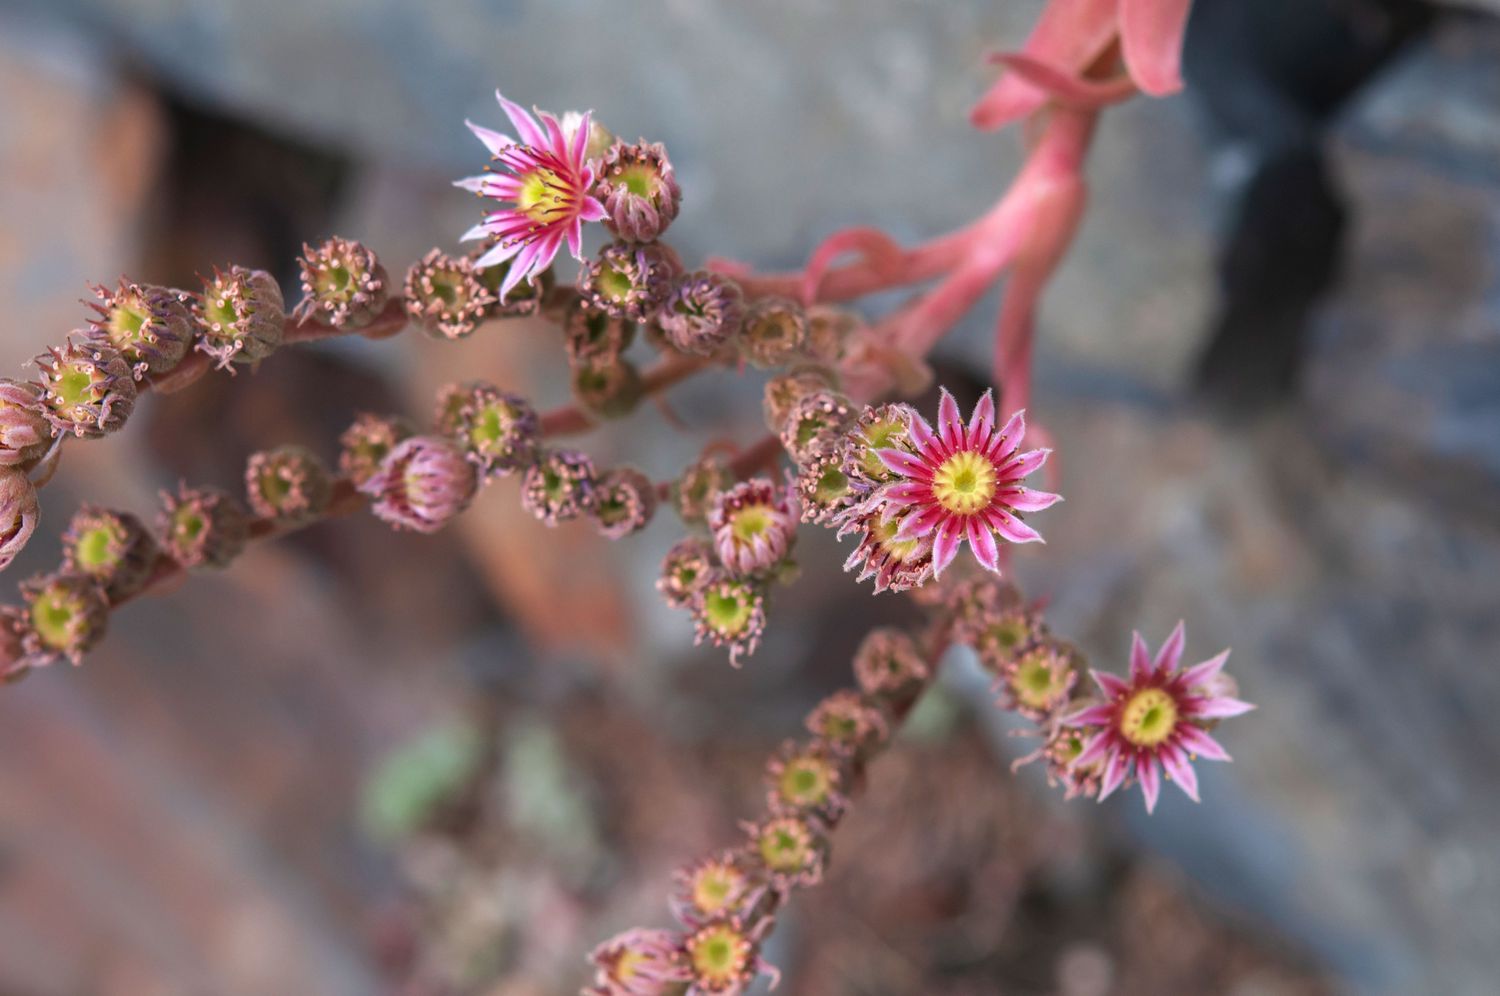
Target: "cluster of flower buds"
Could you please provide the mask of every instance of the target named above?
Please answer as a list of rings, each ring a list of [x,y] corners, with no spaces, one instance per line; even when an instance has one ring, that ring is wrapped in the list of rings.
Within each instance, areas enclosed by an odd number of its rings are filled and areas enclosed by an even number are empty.
[[[836,692],[817,705],[806,717],[807,740],[786,742],[765,769],[766,809],[759,819],[742,824],[743,839],[737,847],[702,859],[678,872],[669,906],[679,925],[674,929],[631,929],[599,945],[590,956],[596,974],[583,996],[740,996],[762,975],[775,979],[776,971],[761,958],[762,944],[794,890],[820,883],[830,854],[829,838],[848,808],[850,787],[924,689],[932,670],[913,638],[900,630],[874,630],[864,641],[853,659],[857,687]]]
[[[1037,607],[1029,606],[1015,586],[988,576],[958,582],[945,595],[948,639],[971,647],[986,670],[993,674],[1001,705],[1032,722],[1041,746],[1016,763],[1043,762],[1049,784],[1063,785],[1067,796],[1106,798],[1120,787],[1139,782],[1149,812],[1158,801],[1163,774],[1196,802],[1199,798],[1197,777],[1191,762],[1199,757],[1227,761],[1230,757],[1209,733],[1219,720],[1254,708],[1239,699],[1236,684],[1222,669],[1229,651],[1184,670],[1180,668],[1186,629],[1180,622],[1153,658],[1138,633],[1133,639],[1128,680],[1101,671],[1088,671],[1086,658],[1075,646],[1052,635]]]
[[[706,528],[706,536],[691,535],[678,542],[665,557],[656,586],[670,606],[688,609],[694,621],[696,642],[727,648],[733,666],[756,650],[766,627],[766,607],[772,585],[794,579],[797,569],[791,556],[799,520],[796,494],[790,482],[781,484],[762,476],[733,484],[730,470],[717,455],[709,454],[688,467],[673,487],[673,497],[681,517],[690,528]]]

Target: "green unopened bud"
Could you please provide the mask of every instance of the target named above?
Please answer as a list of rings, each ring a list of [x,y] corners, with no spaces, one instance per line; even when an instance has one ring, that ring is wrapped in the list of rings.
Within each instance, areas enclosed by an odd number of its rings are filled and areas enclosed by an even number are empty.
[[[70,432],[81,438],[97,438],[121,428],[132,411],[137,395],[137,388],[128,365],[116,351],[104,344],[67,342],[62,348],[52,347],[35,361],[41,373],[39,385],[42,391],[45,416],[59,432]]]
[[[520,396],[503,391],[491,384],[478,381],[448,385],[439,392],[437,420],[439,427],[457,442],[469,461],[488,478],[501,477],[531,465],[536,460],[540,435],[539,417],[529,402]]]
[[[35,666],[65,657],[75,664],[79,663],[83,655],[103,638],[108,624],[109,605],[102,589],[89,577],[78,574],[56,574],[33,580],[22,586],[27,615],[23,643]]]
[[[150,373],[159,373],[172,369],[183,359],[191,345],[196,331],[192,313],[191,296],[185,292],[157,286],[131,283],[122,279],[116,289],[110,290],[102,286],[94,287],[100,301],[91,305],[99,315],[91,321],[95,336],[120,353],[138,380]]]
[[[596,488],[596,500],[592,513],[601,533],[611,539],[619,539],[644,529],[653,516],[657,505],[656,487],[645,474],[633,468],[623,467],[609,471],[600,480]]]
[[[806,333],[806,317],[800,305],[788,299],[772,297],[757,299],[748,308],[739,342],[742,354],[754,365],[764,368],[780,366],[791,360],[803,343]]]
[[[232,363],[256,363],[272,353],[283,342],[285,326],[284,300],[279,285],[268,272],[235,265],[224,271],[215,271],[213,278],[204,280],[204,290],[197,300],[194,311],[200,333],[197,348],[215,359],[221,369]]]
[[[248,539],[249,516],[244,507],[230,495],[218,489],[182,487],[177,494],[163,493],[164,509],[158,526],[164,550],[181,566],[187,568],[227,566],[242,551]]]
[[[63,536],[64,564],[69,572],[87,575],[102,587],[112,603],[120,601],[138,592],[150,576],[158,555],[158,548],[154,538],[141,521],[130,513],[86,506],[75,514]]]
[[[336,328],[357,329],[367,326],[380,314],[389,297],[390,278],[374,252],[357,242],[335,236],[316,248],[304,244],[304,255],[299,261],[303,299],[294,313],[299,321],[315,320]]]
[[[385,457],[399,443],[415,433],[415,427],[406,419],[400,416],[384,416],[361,412],[340,437],[339,472],[357,486],[363,483],[376,473]]]
[[[432,338],[460,339],[472,334],[497,302],[497,296],[480,279],[470,258],[449,256],[435,247],[409,269],[405,283],[405,301],[408,314]]]
[[[255,453],[248,459],[245,478],[248,503],[256,515],[287,524],[301,524],[316,518],[326,510],[332,495],[332,481],[327,468],[318,457],[303,447],[285,446],[274,450]]]
[[[606,418],[616,418],[632,413],[643,395],[641,379],[637,368],[628,360],[618,357],[589,357],[573,361],[571,372],[572,388],[576,400],[589,411]]]

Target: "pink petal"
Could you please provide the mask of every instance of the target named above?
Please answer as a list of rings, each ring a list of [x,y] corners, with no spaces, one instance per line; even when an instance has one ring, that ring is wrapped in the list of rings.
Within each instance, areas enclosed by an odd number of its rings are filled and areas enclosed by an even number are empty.
[[[493,155],[497,155],[504,149],[511,145],[515,144],[510,137],[466,119],[465,124]]]
[[[1184,793],[1195,802],[1200,802],[1198,782],[1196,773],[1184,752],[1179,748],[1170,744],[1160,751],[1159,757],[1166,772]]]
[[[582,225],[581,219],[575,217],[566,230],[566,239],[571,253],[575,259],[584,260],[581,247]]]
[[[1130,657],[1130,668],[1131,680],[1137,682],[1145,680],[1149,676],[1150,666],[1149,650],[1141,634],[1137,631],[1133,633]]]
[[[1181,661],[1185,639],[1185,623],[1180,620],[1160,649],[1153,664],[1154,669],[1160,674],[1165,674],[1175,670]]]
[[[1016,451],[1025,434],[1025,410],[1018,410],[1012,414],[998,434],[993,437],[987,454],[993,461],[999,463]]]
[[[1063,500],[1060,495],[1019,486],[1012,486],[1005,489],[1000,493],[1004,504],[1017,511],[1026,512],[1034,512],[1044,510]]]
[[[1227,718],[1244,714],[1257,708],[1254,704],[1228,697],[1215,697],[1213,698],[1190,698],[1185,701],[1183,712],[1193,718],[1206,719]]]
[[[915,478],[921,481],[930,480],[932,473],[927,464],[917,456],[898,449],[884,448],[876,451],[876,455],[885,466],[894,473],[909,478]]]
[[[941,440],[951,449],[957,449],[963,445],[964,424],[955,399],[945,388],[940,388],[938,429]]]
[[[475,261],[475,267],[482,269],[495,265],[511,258],[525,248],[524,244],[517,242],[508,243],[502,242],[492,247]]]
[[[970,517],[967,527],[967,536],[971,549],[980,565],[992,573],[1000,573],[998,561],[998,546],[994,536],[987,526],[981,523],[978,517]]]
[[[936,530],[934,542],[933,557],[934,577],[940,577],[942,573],[952,562],[956,556],[963,537],[963,529],[957,517],[948,516]]]
[[[518,135],[521,143],[539,148],[546,147],[546,136],[525,109],[504,97],[497,88],[496,97],[498,102],[507,115]]]
[[[1214,657],[1195,665],[1182,673],[1177,680],[1181,686],[1189,689],[1203,685],[1222,670],[1230,654],[1230,650],[1226,649]]]
[[[1124,781],[1129,769],[1129,758],[1125,753],[1117,751],[1110,756],[1106,767],[1098,799],[1101,802],[1119,788]]]
[[[492,222],[484,221],[473,226],[464,233],[461,237],[460,241],[470,241],[487,238],[494,234]]]
[[[931,486],[925,483],[915,482],[903,482],[886,486],[882,493],[883,497],[889,502],[905,506],[930,501],[932,496]]]
[[[1142,789],[1145,799],[1147,813],[1153,812],[1159,798],[1160,788],[1160,770],[1155,761],[1148,758],[1138,758],[1136,764],[1136,774]]]
[[[1000,471],[1002,479],[1011,481],[1020,480],[1028,476],[1044,464],[1051,453],[1051,449],[1036,449],[1024,453],[1014,458],[1002,466]]]
[[[583,221],[590,222],[602,221],[607,215],[607,211],[601,201],[593,197],[584,197],[579,216]]]
[[[939,447],[939,442],[930,423],[919,413],[913,411],[908,421],[908,428],[914,444],[921,451],[928,454],[935,453]]]
[[[486,194],[493,185],[496,178],[493,174],[485,173],[452,181],[454,186],[476,193]]]
[[[1110,722],[1114,708],[1106,703],[1089,707],[1068,716],[1063,721],[1065,725],[1071,727],[1100,726],[1106,725]]]
[[[1012,543],[1020,544],[1032,542],[1045,542],[1040,533],[1003,509],[991,508],[984,512],[983,516],[991,527],[1003,538]]]
[[[591,110],[582,115],[579,125],[573,137],[572,145],[569,150],[571,162],[579,164],[584,163],[591,125]]]
[[[1109,752],[1109,745],[1111,738],[1109,731],[1101,731],[1091,739],[1076,759],[1071,763],[1070,767],[1076,769],[1085,767],[1096,761],[1105,757]]]
[[[994,427],[995,409],[992,390],[986,390],[974,408],[968,424],[965,441],[966,447],[983,452],[987,447]]]
[[[1165,96],[1182,89],[1181,64],[1183,43],[1191,6],[1191,0],[1120,0],[1120,31],[1122,38],[1124,60],[1131,76],[1143,92],[1153,96]]]
[[[904,520],[897,534],[897,540],[903,540],[919,538],[928,534],[944,519],[949,518],[949,514],[940,506],[935,505],[913,514]]]
[[[1176,742],[1187,751],[1208,760],[1222,761],[1227,762],[1231,760],[1230,756],[1217,741],[1206,732],[1189,724],[1181,724],[1175,734]]]
[[[1111,698],[1117,698],[1130,690],[1130,684],[1112,673],[1095,670],[1090,670],[1091,675],[1097,684],[1106,695]]]

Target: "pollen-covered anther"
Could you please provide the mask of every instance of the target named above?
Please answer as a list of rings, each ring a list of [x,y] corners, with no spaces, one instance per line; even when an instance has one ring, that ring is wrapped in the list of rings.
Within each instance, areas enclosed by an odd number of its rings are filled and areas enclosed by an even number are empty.
[[[224,271],[215,270],[213,277],[203,279],[203,289],[194,302],[194,314],[199,333],[195,348],[213,358],[222,370],[232,363],[250,364],[262,360],[282,344],[285,332],[284,300],[278,283],[268,272],[235,265]]]
[[[890,628],[878,628],[868,633],[857,650],[852,664],[860,688],[867,694],[873,696],[895,697],[906,693],[929,677],[930,667],[909,635],[899,630]]]
[[[127,512],[85,506],[74,515],[62,537],[64,566],[68,572],[87,575],[100,585],[111,603],[118,602],[138,592],[150,576],[160,550],[152,534],[137,517]]]
[[[98,301],[89,303],[97,314],[90,321],[94,338],[107,344],[122,355],[137,381],[150,373],[159,373],[172,369],[182,360],[191,346],[196,331],[190,295],[185,292],[158,286],[133,283],[122,278],[116,288],[94,287]]]
[[[387,454],[378,471],[359,486],[359,491],[372,499],[371,510],[379,518],[396,528],[426,533],[436,532],[469,506],[478,486],[477,470],[461,449],[449,438],[424,435],[405,439]]]
[[[708,641],[714,646],[728,648],[730,665],[739,668],[742,656],[754,655],[766,627],[765,594],[763,583],[749,578],[732,578],[717,570],[696,592],[691,605],[695,627],[695,645]]]
[[[664,304],[682,270],[680,259],[670,247],[660,243],[615,242],[601,249],[599,254],[579,268],[578,287],[580,294],[589,305],[615,318],[638,322],[645,322]]]
[[[25,605],[25,619],[22,640],[28,667],[40,667],[65,657],[77,666],[85,653],[98,644],[105,634],[109,616],[109,603],[103,590],[92,578],[82,574],[60,573],[34,579],[22,585],[21,590]]]
[[[640,531],[650,523],[657,506],[657,493],[655,485],[643,472],[631,467],[620,467],[609,471],[598,481],[592,514],[601,534],[611,539],[620,539]]]
[[[473,261],[463,256],[451,256],[434,247],[408,269],[405,282],[405,306],[409,317],[431,337],[454,340],[469,336],[476,330],[498,299],[479,277]]]
[[[360,413],[339,438],[340,450],[338,461],[339,472],[357,486],[362,484],[377,472],[382,461],[397,444],[415,434],[415,428],[409,420],[401,416]]]
[[[276,449],[254,453],[248,460],[245,475],[246,496],[250,507],[256,515],[290,525],[305,523],[318,517],[326,510],[332,495],[332,479],[324,463],[312,452],[300,446],[284,446]]]
[[[735,485],[716,495],[707,519],[720,563],[733,576],[763,575],[786,559],[795,540],[799,512],[787,491],[765,477],[759,477]]]
[[[820,390],[805,395],[794,404],[788,413],[780,434],[783,447],[798,462],[836,445],[854,417],[854,407],[847,397],[830,390]]]
[[[559,449],[543,453],[537,461],[527,469],[522,482],[522,505],[549,527],[591,513],[597,500],[596,487],[597,475],[592,459],[577,450]]]
[[[359,242],[335,236],[315,248],[304,243],[304,254],[299,260],[303,298],[293,314],[300,321],[314,320],[333,327],[352,330],[367,327],[382,311],[390,294],[390,277],[374,252]]]
[[[681,191],[663,145],[642,140],[634,144],[617,143],[609,150],[600,167],[598,180],[594,189],[604,206],[604,223],[619,238],[636,242],[648,242],[659,238],[676,216],[680,207]]]
[[[189,488],[183,485],[176,494],[162,493],[163,508],[158,525],[159,540],[166,553],[183,568],[226,567],[245,547],[249,534],[249,515],[242,504],[226,492],[212,488]]]
[[[476,381],[445,386],[438,394],[437,424],[452,436],[467,457],[487,479],[502,477],[530,466],[536,461],[540,439],[540,421],[537,412],[526,399],[485,382]]]
[[[683,353],[701,356],[713,356],[741,330],[745,307],[741,288],[730,277],[707,271],[697,271],[681,278],[666,301],[656,314],[656,323],[672,346]]]
[[[132,411],[137,397],[137,388],[128,364],[112,347],[96,342],[76,343],[70,340],[61,347],[51,347],[34,361],[41,372],[38,385],[42,396],[42,412],[58,433],[72,433],[79,438],[95,438],[115,431],[122,427]]]
[[[804,344],[807,330],[807,318],[802,306],[789,299],[773,297],[755,299],[747,308],[739,341],[741,352],[753,365],[763,368],[771,368],[783,365],[793,359]]]
[[[671,608],[684,608],[692,605],[702,587],[709,581],[716,566],[711,549],[705,541],[696,537],[686,537],[673,545],[664,558],[655,586]]]

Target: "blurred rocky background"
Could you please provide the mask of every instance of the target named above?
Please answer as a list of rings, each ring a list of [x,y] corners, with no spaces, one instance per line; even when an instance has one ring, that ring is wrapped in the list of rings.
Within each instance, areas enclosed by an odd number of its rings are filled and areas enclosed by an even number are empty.
[[[1500,26],[1493,7],[1378,0],[1199,0],[1188,40],[1189,95],[1109,113],[1094,151],[1092,213],[1041,314],[1038,413],[1057,436],[1067,503],[1048,515],[1049,546],[1022,559],[1018,575],[1098,661],[1119,665],[1134,625],[1156,640],[1181,616],[1199,657],[1229,643],[1243,692],[1263,708],[1225,733],[1237,763],[1206,772],[1202,807],[1171,793],[1149,821],[1134,794],[1099,806],[1066,803],[1008,762],[1028,748],[999,725],[978,672],[960,656],[839,833],[831,881],[798,901],[770,951],[792,995],[1494,993],[1500,968],[1500,205]],[[757,803],[759,764],[822,694],[847,681],[847,656],[864,627],[904,611],[838,574],[843,554],[821,530],[803,533],[801,588],[775,607],[772,639],[741,673],[690,647],[687,623],[658,604],[649,580],[676,531],[670,517],[614,548],[581,529],[543,530],[502,484],[439,538],[399,537],[367,518],[327,524],[118,614],[108,641],[80,670],[52,669],[0,694],[0,990],[8,995],[571,993],[588,947],[625,925],[663,922],[671,868],[728,842]],[[586,0],[0,0],[0,360],[9,371],[84,321],[86,283],[129,275],[185,285],[217,263],[261,264],[289,282],[300,241],[338,233],[370,242],[394,272],[468,227],[474,202],[447,185],[482,162],[462,118],[498,123],[492,89],[555,109],[592,106],[613,130],[666,142],[687,193],[673,241],[683,251],[788,267],[837,226],[873,222],[910,241],[961,223],[994,199],[1019,160],[1020,136],[973,134],[964,111],[988,80],[982,53],[1023,39],[1038,2]],[[403,410],[424,418],[434,386],[477,369],[550,405],[567,397],[560,351],[543,326],[505,324],[458,345],[403,339],[285,350],[257,372],[150,401],[122,437],[71,451],[15,579],[54,562],[56,533],[81,499],[145,511],[178,478],[233,487],[248,451],[298,441],[327,453],[354,410]],[[586,443],[668,476],[711,438],[753,434],[759,385],[716,376]],[[974,393],[986,369],[993,301],[942,349],[945,379]]]

